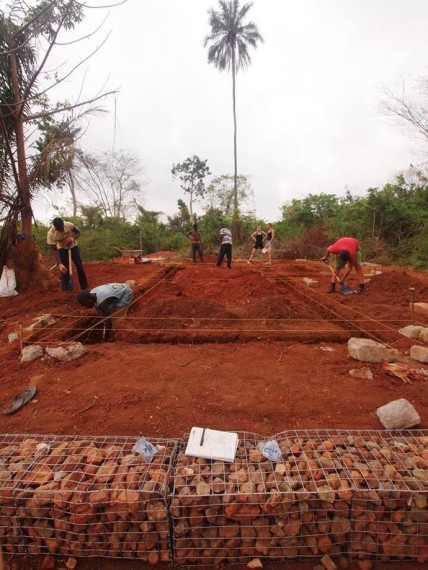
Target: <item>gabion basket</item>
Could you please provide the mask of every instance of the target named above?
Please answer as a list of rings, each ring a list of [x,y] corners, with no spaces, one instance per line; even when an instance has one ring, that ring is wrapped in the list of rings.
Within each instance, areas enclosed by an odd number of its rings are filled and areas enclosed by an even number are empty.
[[[72,556],[137,558],[154,564],[159,560],[168,561],[170,557],[168,518],[169,487],[176,445],[176,440],[150,440],[157,450],[150,464],[144,462],[141,455],[133,450],[138,437],[49,436],[7,435],[0,439],[0,532],[5,552],[17,553],[42,554],[46,553]]]
[[[269,439],[275,439],[282,454],[280,461],[273,462],[263,455],[258,445],[267,438],[253,433],[239,432],[239,446],[233,463],[185,456],[185,440],[179,447],[174,475],[171,506],[174,561],[178,564],[216,565],[224,562],[245,563],[255,557],[267,560],[301,560],[323,556],[391,560],[415,559],[421,562],[428,560],[428,436],[422,432],[407,434],[367,431],[301,431],[285,431]]]

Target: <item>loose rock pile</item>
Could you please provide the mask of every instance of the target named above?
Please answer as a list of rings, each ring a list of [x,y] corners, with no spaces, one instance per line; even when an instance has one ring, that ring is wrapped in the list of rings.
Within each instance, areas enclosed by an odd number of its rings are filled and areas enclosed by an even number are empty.
[[[276,464],[264,456],[258,445],[263,438],[257,434],[241,433],[234,463],[186,457],[184,441],[152,440],[158,451],[149,465],[133,449],[137,438],[0,435],[0,536],[5,552],[17,553],[138,558],[154,565],[160,560],[186,564],[213,565],[225,562],[246,563],[253,559],[280,560],[318,558],[333,559],[345,556],[360,560],[371,559],[428,561],[428,432],[418,431],[405,433],[336,431],[292,431],[275,435],[283,456]]]

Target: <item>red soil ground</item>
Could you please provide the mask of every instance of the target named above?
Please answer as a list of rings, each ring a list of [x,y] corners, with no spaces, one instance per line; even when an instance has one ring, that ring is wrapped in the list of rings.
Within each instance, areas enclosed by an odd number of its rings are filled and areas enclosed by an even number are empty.
[[[31,384],[39,388],[35,399],[12,416],[0,416],[0,433],[134,435],[181,438],[193,425],[270,435],[289,429],[383,429],[375,413],[376,408],[398,398],[406,398],[416,407],[422,419],[422,427],[428,427],[428,381],[408,384],[383,372],[380,364],[372,364],[373,380],[350,377],[348,370],[366,365],[348,357],[346,342],[352,336],[367,336],[399,349],[404,358],[413,343],[396,332],[413,321],[409,301],[428,302],[428,274],[391,267],[370,278],[367,295],[325,294],[331,275],[322,263],[306,261],[275,261],[272,267],[235,261],[231,270],[216,267],[212,258],[202,265],[160,254],[168,259],[140,265],[118,262],[85,264],[91,288],[103,283],[134,280],[134,301],[126,319],[117,323],[114,343],[98,343],[96,334],[88,335],[81,330],[93,324],[94,311],[79,307],[75,292],[60,292],[56,278],[48,292],[32,291],[0,300],[0,351],[3,371],[0,405],[4,410],[14,396]],[[52,331],[39,332],[33,339],[44,346],[75,337],[85,342],[88,352],[82,359],[65,364],[48,358],[21,365],[19,341],[8,343],[8,334],[28,326],[36,316],[48,313],[62,317]],[[78,570],[149,568],[143,562],[79,559]],[[8,558],[9,569],[41,569],[42,558]],[[288,569],[312,569],[316,561],[286,564]],[[319,280],[319,288],[310,288],[302,283],[305,276]],[[428,326],[428,320],[414,314],[414,323]],[[285,564],[265,564],[268,569],[285,568]],[[414,568],[418,565],[399,563],[395,568]],[[392,565],[374,563],[374,569],[384,569]]]

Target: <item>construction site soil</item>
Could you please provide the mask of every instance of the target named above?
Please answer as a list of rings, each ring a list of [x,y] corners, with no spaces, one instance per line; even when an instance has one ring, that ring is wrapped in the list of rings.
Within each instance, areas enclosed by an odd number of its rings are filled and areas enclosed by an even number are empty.
[[[134,299],[127,316],[115,324],[115,342],[102,343],[95,311],[79,306],[75,292],[61,292],[56,275],[48,287],[32,289],[12,297],[0,298],[2,385],[0,401],[3,410],[28,384],[37,386],[37,395],[13,416],[0,415],[0,432],[28,434],[137,435],[180,439],[194,426],[271,435],[290,429],[383,429],[374,410],[390,401],[405,397],[414,405],[422,419],[422,427],[428,427],[428,381],[407,384],[383,371],[381,364],[368,364],[353,360],[348,355],[347,340],[355,335],[370,338],[398,349],[406,362],[412,341],[398,333],[398,329],[413,323],[428,326],[428,319],[412,312],[412,302],[428,302],[428,275],[424,272],[394,267],[364,266],[368,278],[366,295],[326,294],[331,275],[327,267],[318,261],[294,260],[275,260],[270,267],[259,261],[247,266],[246,260],[234,260],[231,269],[216,267],[214,258],[206,260],[202,266],[161,251],[147,263],[137,264],[119,261],[84,264],[91,287],[110,282],[133,281]],[[8,342],[8,334],[17,332],[24,344],[37,343],[44,347],[71,340],[83,341],[88,351],[82,359],[63,363],[48,357],[21,364],[21,341]],[[150,567],[141,561],[106,559],[78,559],[78,570],[118,570]],[[6,557],[6,569],[41,569],[43,558]],[[56,324],[31,334],[25,330],[38,315],[54,314]],[[264,563],[265,568],[310,569],[318,562]],[[374,376],[371,380],[349,376],[349,370],[369,366]],[[391,568],[391,563],[374,562],[374,569]],[[395,568],[415,568],[421,565],[399,562]],[[304,277],[319,281],[316,287],[305,285]],[[412,366],[421,369],[423,365],[413,360]],[[58,561],[55,568],[64,568],[64,562]],[[156,567],[163,570],[170,567],[160,564]],[[352,278],[348,284],[358,287]]]

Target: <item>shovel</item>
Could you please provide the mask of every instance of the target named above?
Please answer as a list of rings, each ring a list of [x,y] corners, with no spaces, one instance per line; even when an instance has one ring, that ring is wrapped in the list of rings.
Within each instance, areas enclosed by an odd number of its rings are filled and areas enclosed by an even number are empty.
[[[67,291],[73,291],[73,284],[72,265],[72,260],[71,247],[69,247],[68,251],[68,255],[69,269],[68,267],[69,273],[69,277],[67,287]]]
[[[355,293],[354,289],[352,287],[342,284],[339,278],[336,274],[333,269],[328,262],[328,260],[323,261],[329,268],[332,273],[340,285],[339,289],[342,294],[351,294]]]

